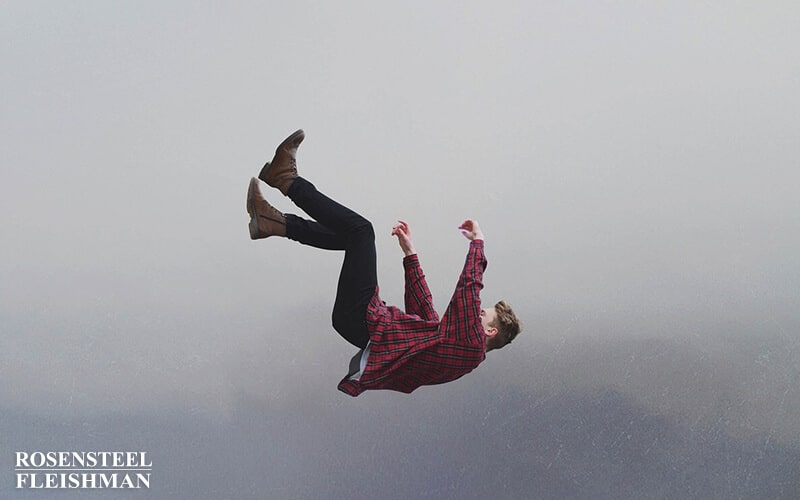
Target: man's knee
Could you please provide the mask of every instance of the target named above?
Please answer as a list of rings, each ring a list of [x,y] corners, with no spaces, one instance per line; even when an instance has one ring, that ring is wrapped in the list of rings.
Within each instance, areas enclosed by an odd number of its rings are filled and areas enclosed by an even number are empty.
[[[367,220],[365,220],[365,224],[362,229],[370,238],[374,240],[375,236],[375,234],[373,226],[371,222]]]
[[[362,219],[362,221],[353,228],[351,232],[350,236],[362,240],[375,241],[375,234],[374,229],[371,222],[366,219]]]

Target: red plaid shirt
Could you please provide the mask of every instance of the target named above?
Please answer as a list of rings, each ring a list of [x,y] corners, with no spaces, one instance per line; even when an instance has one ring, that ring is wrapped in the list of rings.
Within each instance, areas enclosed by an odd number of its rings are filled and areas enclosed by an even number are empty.
[[[480,321],[481,304],[479,293],[483,287],[482,278],[487,264],[482,240],[471,241],[466,261],[451,301],[441,320],[434,309],[431,294],[417,256],[413,255],[404,258],[405,278],[405,312],[394,306],[388,306],[381,300],[377,289],[367,309],[367,323],[370,335],[370,350],[366,366],[359,380],[351,380],[348,376],[339,383],[338,389],[352,396],[357,396],[365,390],[385,389],[410,393],[420,386],[440,384],[457,379],[473,370],[485,359],[486,337]]]

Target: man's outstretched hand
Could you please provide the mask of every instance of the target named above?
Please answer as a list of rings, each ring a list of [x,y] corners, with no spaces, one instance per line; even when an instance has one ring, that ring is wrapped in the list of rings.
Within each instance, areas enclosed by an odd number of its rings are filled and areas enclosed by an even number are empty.
[[[417,254],[412,241],[410,228],[405,221],[398,221],[398,223],[393,226],[391,236],[397,236],[399,244],[405,256]]]
[[[477,221],[476,220],[468,219],[463,222],[459,227],[459,229],[465,237],[471,241],[478,240],[483,240],[484,238],[483,234]]]

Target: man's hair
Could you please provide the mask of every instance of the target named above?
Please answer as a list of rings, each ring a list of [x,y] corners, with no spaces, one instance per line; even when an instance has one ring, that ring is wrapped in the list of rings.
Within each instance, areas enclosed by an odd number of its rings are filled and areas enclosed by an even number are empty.
[[[521,330],[521,323],[509,304],[506,301],[502,300],[495,304],[494,308],[496,313],[494,320],[488,325],[492,327],[497,328],[498,332],[495,336],[487,340],[487,351],[495,349],[499,349],[510,343],[514,340]]]

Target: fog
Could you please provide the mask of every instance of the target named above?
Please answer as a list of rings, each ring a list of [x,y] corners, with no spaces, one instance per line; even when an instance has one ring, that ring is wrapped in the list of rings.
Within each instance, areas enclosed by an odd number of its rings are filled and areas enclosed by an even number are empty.
[[[154,459],[150,490],[60,491],[63,498],[792,498],[800,497],[800,196],[800,63],[800,8],[793,3],[479,2],[247,2],[216,6],[191,2],[9,2],[3,4],[0,218],[0,497],[37,498],[54,492],[15,489],[15,451],[144,450]],[[381,295],[388,303],[403,304],[402,253],[389,232],[396,219],[408,220],[439,313],[445,310],[468,249],[456,226],[465,218],[476,218],[486,234],[485,304],[507,299],[524,321],[520,337],[460,380],[403,394],[372,390],[355,399],[335,390],[355,350],[332,330],[329,319],[342,256],[277,238],[249,241],[245,200],[247,185],[283,138],[302,127],[308,136],[298,152],[298,172],[331,196],[370,218],[376,230]],[[266,198],[284,212],[298,212],[285,197],[264,186]]]

